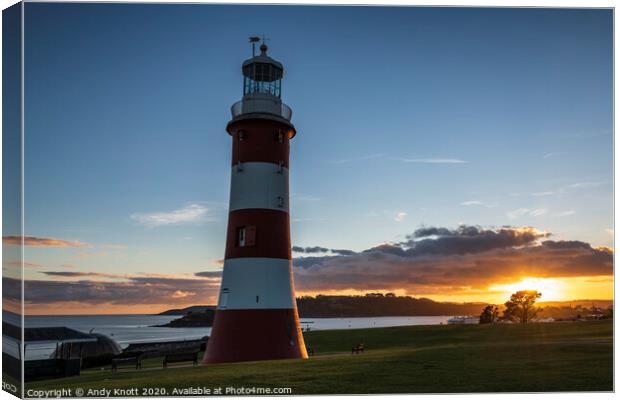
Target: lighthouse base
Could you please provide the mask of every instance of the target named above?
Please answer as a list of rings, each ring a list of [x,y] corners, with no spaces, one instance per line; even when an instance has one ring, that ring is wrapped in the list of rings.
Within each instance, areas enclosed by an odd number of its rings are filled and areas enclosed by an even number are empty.
[[[203,363],[227,363],[264,360],[301,358],[308,358],[299,322],[299,317],[296,309],[249,309],[247,310],[217,310],[215,316],[212,332],[208,341]]]

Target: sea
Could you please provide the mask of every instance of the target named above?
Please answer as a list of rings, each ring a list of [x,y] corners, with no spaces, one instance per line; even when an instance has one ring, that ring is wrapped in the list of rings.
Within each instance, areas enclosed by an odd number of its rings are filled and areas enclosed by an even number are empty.
[[[190,340],[197,339],[210,335],[212,328],[166,328],[153,326],[165,324],[182,316],[179,315],[72,315],[68,316],[25,316],[25,327],[68,327],[85,333],[94,332],[107,335],[112,338],[123,348],[132,343]],[[313,330],[351,329],[416,325],[433,325],[446,324],[450,316],[396,316],[394,317],[348,318],[300,318],[301,326],[304,331]],[[55,350],[55,345],[42,345],[28,344],[25,359],[38,359],[47,358]],[[17,346],[13,340],[3,335],[3,351],[11,354],[17,351]],[[3,318],[7,321],[7,313],[3,312]]]

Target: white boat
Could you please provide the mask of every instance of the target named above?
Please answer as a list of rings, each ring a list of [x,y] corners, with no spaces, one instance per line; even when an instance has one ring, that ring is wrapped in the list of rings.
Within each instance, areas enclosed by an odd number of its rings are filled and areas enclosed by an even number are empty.
[[[447,321],[448,324],[479,324],[479,317],[473,316],[454,316]]]

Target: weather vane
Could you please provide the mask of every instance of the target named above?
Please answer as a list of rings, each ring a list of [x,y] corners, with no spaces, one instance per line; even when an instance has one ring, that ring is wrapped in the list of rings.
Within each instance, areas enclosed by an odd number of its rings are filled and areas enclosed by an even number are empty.
[[[268,38],[267,39],[263,33],[262,38],[259,36],[251,36],[249,37],[249,41],[252,45],[252,56],[255,57],[255,44],[260,41],[262,40],[262,44],[265,45],[265,42],[271,39]]]

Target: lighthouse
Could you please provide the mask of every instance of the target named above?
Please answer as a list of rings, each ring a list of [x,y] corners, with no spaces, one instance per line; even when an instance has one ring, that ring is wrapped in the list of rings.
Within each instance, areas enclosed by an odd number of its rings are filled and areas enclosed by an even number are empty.
[[[282,64],[266,55],[268,49],[263,40],[259,54],[245,61],[242,66],[243,80],[243,98],[231,107],[232,118],[226,128],[232,139],[231,186],[225,256],[220,292],[212,330],[204,358],[204,363],[220,363],[275,359],[308,358],[300,326],[294,291],[291,257],[289,202],[289,142],[297,133],[291,121],[292,111],[281,99],[281,83],[284,71]],[[253,45],[259,38],[249,38]]]

